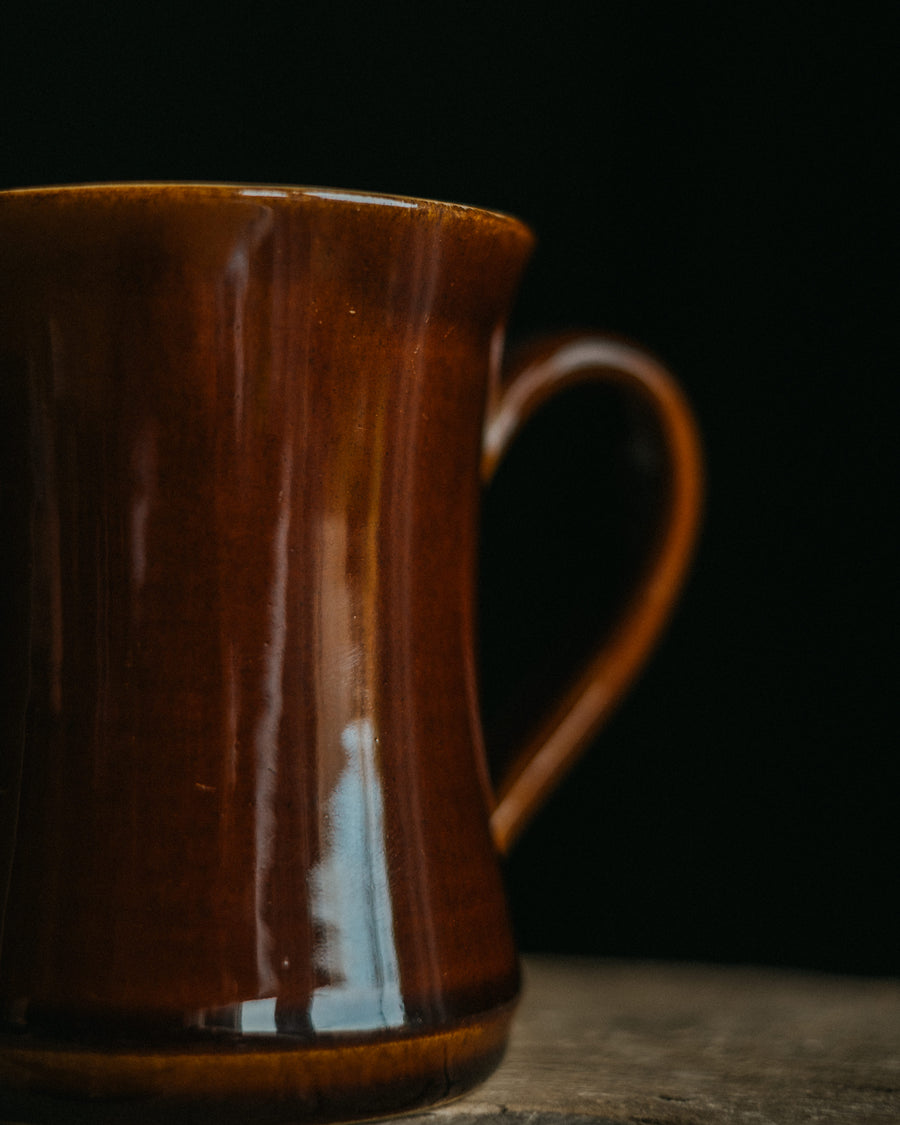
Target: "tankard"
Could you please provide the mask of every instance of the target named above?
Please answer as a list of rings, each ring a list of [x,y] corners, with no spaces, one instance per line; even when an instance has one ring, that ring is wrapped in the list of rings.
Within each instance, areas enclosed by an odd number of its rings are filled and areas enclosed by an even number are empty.
[[[13,191],[0,195],[0,400],[3,404],[4,694],[0,781],[0,1114],[22,1120],[179,1120],[327,1121],[402,1112],[458,1094],[487,1074],[501,1058],[520,983],[497,859],[596,729],[649,650],[678,589],[696,527],[700,476],[695,428],[680,391],[654,358],[610,337],[568,335],[536,347],[518,369],[503,370],[504,327],[533,236],[517,219],[464,206],[335,190],[227,185],[121,184]],[[616,629],[495,787],[491,786],[479,718],[474,607],[480,491],[526,418],[557,390],[584,380],[613,380],[656,411],[669,465],[668,501],[652,558]]]

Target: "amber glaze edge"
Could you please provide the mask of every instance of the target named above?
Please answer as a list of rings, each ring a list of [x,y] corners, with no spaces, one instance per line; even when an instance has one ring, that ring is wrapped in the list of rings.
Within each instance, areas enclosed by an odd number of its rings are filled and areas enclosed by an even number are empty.
[[[496,208],[376,190],[346,189],[321,185],[304,185],[234,181],[198,180],[136,180],[132,181],[89,181],[81,183],[54,184],[18,187],[0,190],[0,204],[5,198],[102,194],[129,195],[143,192],[162,193],[169,195],[207,193],[224,197],[294,200],[313,198],[324,202],[364,205],[397,206],[419,211],[441,211],[517,229],[527,241],[534,243],[535,237],[529,225],[515,215]]]
[[[262,1047],[249,1046],[245,1038],[231,1050],[224,1044],[146,1050],[127,1048],[98,1050],[60,1045],[0,1043],[0,1113],[5,1095],[35,1092],[60,1097],[95,1097],[102,1088],[102,1100],[129,1098],[218,1098],[307,1099],[333,1086],[374,1090],[413,1079],[426,1072],[446,1075],[448,1090],[443,1100],[460,1095],[494,1069],[504,1053],[517,999],[488,1012],[461,1021],[451,1028],[420,1033],[411,1031],[389,1039],[290,1044],[270,1041]],[[434,1098],[426,1095],[422,1104],[436,1104]]]

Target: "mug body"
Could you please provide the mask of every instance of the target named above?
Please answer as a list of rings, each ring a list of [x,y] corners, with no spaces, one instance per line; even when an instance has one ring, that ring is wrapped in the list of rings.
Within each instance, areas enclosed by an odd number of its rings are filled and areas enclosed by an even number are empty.
[[[485,398],[498,365],[506,314],[532,239],[517,221],[469,208],[309,189],[174,185],[122,185],[13,192],[0,196],[0,386],[5,554],[3,728],[0,771],[0,1110],[50,1119],[76,1095],[94,1098],[92,1115],[127,1104],[128,1120],[187,1107],[324,1119],[400,1111],[459,1092],[493,1067],[503,1049],[519,976],[488,819],[490,797],[478,718],[473,620],[479,478]]]

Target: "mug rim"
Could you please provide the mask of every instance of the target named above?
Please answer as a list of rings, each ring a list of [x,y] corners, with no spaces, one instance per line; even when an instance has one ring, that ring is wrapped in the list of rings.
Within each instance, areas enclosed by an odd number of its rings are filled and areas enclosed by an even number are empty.
[[[184,193],[240,198],[297,201],[310,198],[334,204],[351,205],[358,209],[364,206],[392,207],[424,213],[443,212],[516,229],[531,240],[535,237],[528,224],[512,214],[496,209],[423,197],[358,189],[344,189],[324,186],[193,180],[136,180],[132,181],[101,181],[28,186],[0,190],[0,202],[7,198],[20,197],[54,197],[97,196],[108,193],[120,196],[148,193],[160,196]]]

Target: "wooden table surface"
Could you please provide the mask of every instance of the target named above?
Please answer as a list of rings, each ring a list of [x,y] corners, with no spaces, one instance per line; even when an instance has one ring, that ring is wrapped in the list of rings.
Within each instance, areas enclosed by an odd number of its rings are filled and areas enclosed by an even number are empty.
[[[791,1125],[796,1122],[857,1122],[873,1125],[900,1124],[900,981],[852,978],[749,968],[532,958],[525,961],[526,991],[505,1062],[485,1084],[458,1101],[410,1120],[437,1125],[526,1125],[702,1125],[724,1123]]]

